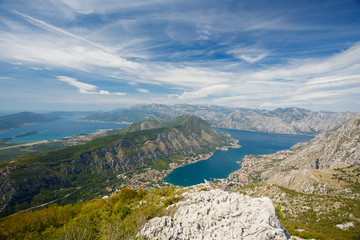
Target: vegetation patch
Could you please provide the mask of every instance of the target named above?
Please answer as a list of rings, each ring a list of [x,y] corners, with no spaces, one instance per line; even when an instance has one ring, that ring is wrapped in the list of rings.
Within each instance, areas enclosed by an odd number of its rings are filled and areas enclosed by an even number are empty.
[[[143,190],[133,190],[125,188],[118,193],[107,199],[95,199],[81,203],[71,204],[64,206],[52,205],[44,209],[35,211],[30,210],[0,219],[0,239],[126,239],[135,238],[137,233],[146,221],[154,217],[162,216],[170,213],[166,207],[181,200],[181,188],[170,187],[162,189],[145,191]]]
[[[266,196],[273,200],[278,215],[284,227],[288,230],[291,235],[300,237],[306,239],[329,239],[329,235],[333,239],[360,239],[360,205],[358,199],[345,198],[340,196],[333,196],[313,194],[306,194],[275,185],[270,185],[266,183],[258,183],[238,189],[238,192],[249,195],[252,197],[259,197]],[[342,224],[350,222],[355,226],[344,231],[335,225]]]

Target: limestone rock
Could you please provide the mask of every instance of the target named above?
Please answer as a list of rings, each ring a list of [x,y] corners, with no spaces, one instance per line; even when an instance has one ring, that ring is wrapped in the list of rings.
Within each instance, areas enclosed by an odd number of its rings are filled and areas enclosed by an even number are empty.
[[[289,235],[280,222],[272,202],[269,198],[265,197],[261,198],[254,198],[236,193],[230,193],[217,189],[217,190],[194,192],[186,192],[182,195],[187,199],[168,207],[177,209],[173,217],[167,216],[152,219],[141,229],[140,233],[143,237],[153,239],[219,239],[223,240],[230,239],[280,239],[290,239]]]
[[[336,227],[343,230],[346,230],[352,227],[354,227],[354,224],[352,222],[348,222],[348,223],[341,224],[337,224]]]
[[[298,191],[306,193],[315,193],[322,194],[326,193],[327,189],[331,188],[331,184],[318,179],[313,174],[314,170],[319,171],[324,171],[342,167],[360,165],[360,112],[353,117],[353,118],[332,130],[318,135],[312,140],[305,144],[294,152],[295,153],[278,164],[262,173],[261,177],[269,183],[278,185]]]

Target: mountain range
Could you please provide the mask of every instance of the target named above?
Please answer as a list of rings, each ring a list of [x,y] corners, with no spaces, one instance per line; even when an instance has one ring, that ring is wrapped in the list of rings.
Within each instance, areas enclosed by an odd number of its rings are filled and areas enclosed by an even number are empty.
[[[236,176],[241,180],[245,177],[254,178],[257,182],[240,188],[234,185],[234,179],[219,180],[188,188],[172,187],[146,191],[123,188],[119,193],[109,198],[85,201],[108,193],[108,188],[114,189],[132,176],[143,176],[155,170],[164,171],[184,157],[191,157],[209,153],[220,147],[230,145],[234,142],[230,137],[219,132],[201,118],[187,115],[168,120],[171,116],[196,109],[196,114],[210,117],[213,113],[210,106],[180,105],[176,107],[164,105],[144,105],[127,112],[145,110],[140,114],[148,120],[133,124],[124,129],[110,131],[107,136],[95,138],[88,143],[32,156],[15,158],[0,163],[0,202],[3,216],[11,214],[16,210],[52,203],[66,204],[81,201],[86,202],[62,207],[54,206],[35,212],[27,212],[2,219],[0,224],[6,231],[0,232],[0,236],[18,236],[23,233],[33,240],[42,235],[44,239],[77,237],[98,238],[103,237],[128,239],[136,236],[168,238],[175,236],[188,237],[212,236],[215,240],[221,232],[228,240],[235,236],[265,239],[289,239],[291,235],[307,239],[358,239],[360,227],[360,182],[360,113],[324,113],[295,108],[279,109],[272,111],[243,109],[243,111],[226,108],[213,116],[217,125],[224,118],[233,117],[229,122],[239,118],[250,119],[248,123],[255,128],[246,130],[294,131],[298,134],[322,132],[310,141],[270,155],[247,156],[241,164],[244,171]],[[226,189],[230,187],[234,194],[212,189],[220,187]],[[121,116],[123,110],[117,110],[113,116]],[[246,127],[246,121],[241,120],[239,124]],[[157,115],[149,109],[157,109]]]
[[[148,168],[161,170],[168,169],[170,163],[176,163],[179,159],[214,152],[217,148],[229,145],[233,141],[230,137],[218,131],[202,119],[186,115],[167,121],[158,121],[156,127],[152,120],[137,124],[131,125],[120,133],[114,132],[107,136],[95,138],[86,144],[73,146],[41,154],[16,158],[0,162],[0,207],[2,215],[10,214],[18,206],[23,209],[36,205],[47,203],[59,199],[64,203],[89,199],[104,191],[105,187],[115,188],[123,181],[116,176],[124,173],[128,174]]]
[[[327,112],[315,112],[308,110],[294,107],[290,108],[279,108],[272,111],[243,108],[234,108],[221,106],[207,105],[200,105],[178,104],[174,105],[152,104],[146,104],[144,105],[138,105],[134,106],[129,109],[120,109],[109,112],[94,113],[85,117],[84,120],[91,121],[118,122],[133,122],[157,118],[167,120],[171,118],[186,114],[190,114],[201,118],[207,121],[217,127],[251,131],[280,133],[291,134],[315,135],[322,132],[327,131],[347,120],[351,118],[354,114],[349,112],[341,112],[337,113]]]

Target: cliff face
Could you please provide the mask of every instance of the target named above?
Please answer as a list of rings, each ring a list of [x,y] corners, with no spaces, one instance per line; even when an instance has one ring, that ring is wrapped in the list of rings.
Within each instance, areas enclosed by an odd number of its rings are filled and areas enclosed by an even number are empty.
[[[322,185],[325,190],[327,185],[331,185],[331,181],[324,181],[324,178],[319,178],[319,176],[331,175],[334,169],[347,167],[355,165],[360,165],[360,112],[355,117],[335,129],[319,135],[299,149],[291,156],[274,167],[269,169],[262,174],[262,178],[267,180],[270,183],[275,183],[282,186],[296,190],[306,192],[313,192],[317,186]]]
[[[230,193],[220,190],[210,190],[212,191],[188,192],[182,193],[185,200],[168,207],[170,209],[176,209],[175,213],[173,217],[169,216],[159,217],[152,219],[141,229],[140,233],[143,237],[153,239],[219,239],[223,240],[232,239],[290,239],[289,235],[280,222],[272,202],[269,198],[253,198],[237,193]]]
[[[131,131],[94,139],[86,144],[62,149],[44,154],[28,157],[24,157],[2,162],[0,166],[0,210],[13,207],[17,204],[28,206],[35,196],[39,195],[41,189],[49,191],[51,196],[52,189],[56,192],[77,187],[79,192],[86,192],[85,186],[93,185],[89,191],[105,186],[104,182],[110,179],[115,179],[118,174],[134,170],[140,167],[165,168],[175,160],[174,156],[192,156],[212,152],[218,147],[226,145],[231,139],[224,134],[217,131],[204,121],[198,118],[190,116],[183,116],[168,122],[162,122],[154,127],[161,127],[145,130],[138,130],[136,126],[130,126]],[[153,125],[146,123],[139,124],[140,129],[149,128]],[[45,201],[49,201],[56,197],[48,197]]]

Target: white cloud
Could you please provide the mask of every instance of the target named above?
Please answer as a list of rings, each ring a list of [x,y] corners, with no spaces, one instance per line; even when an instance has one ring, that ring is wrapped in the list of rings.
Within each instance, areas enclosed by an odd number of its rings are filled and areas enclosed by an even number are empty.
[[[324,100],[346,98],[351,89],[360,85],[360,42],[342,52],[329,57],[296,60],[280,59],[290,63],[275,65],[255,65],[259,70],[252,68],[251,64],[260,63],[270,55],[275,58],[280,56],[262,46],[273,46],[265,39],[260,43],[239,46],[239,41],[235,44],[231,37],[237,38],[248,32],[261,35],[267,30],[294,30],[294,24],[286,21],[286,16],[272,18],[263,11],[246,11],[241,9],[234,14],[227,11],[208,11],[189,9],[186,15],[178,9],[194,5],[187,3],[177,6],[167,12],[159,12],[154,5],[142,14],[138,14],[144,5],[154,4],[154,1],[72,0],[50,0],[56,11],[60,8],[74,17],[71,23],[66,20],[59,21],[59,13],[55,14],[56,20],[50,18],[54,13],[40,13],[39,8],[35,7],[43,2],[35,0],[29,10],[18,8],[7,8],[19,10],[0,17],[0,61],[20,64],[31,69],[56,69],[58,76],[63,69],[78,70],[99,76],[112,76],[108,83],[128,83],[130,88],[141,93],[150,93],[142,96],[148,99],[156,95],[140,87],[142,82],[155,85],[174,101],[210,101],[226,104],[247,104],[252,101],[259,106],[264,103],[281,104],[298,103],[307,99]],[[128,15],[113,21],[97,23],[98,30],[92,25],[76,25],[77,15],[97,13],[104,14],[128,7]],[[109,96],[114,95],[122,96],[126,93],[100,90],[94,85],[81,82],[74,78],[60,76],[62,81],[77,88],[81,94]],[[178,37],[183,37],[186,44],[181,50],[169,47],[174,45],[166,36],[165,29],[172,24],[175,35],[173,41],[179,41]],[[214,49],[204,44],[201,48],[191,47],[193,42],[210,39],[218,44]],[[218,53],[222,54],[231,46],[227,53],[242,61],[232,59],[213,59]],[[159,27],[143,29],[157,22],[165,23]],[[158,0],[156,4],[171,5],[166,0]],[[162,62],[165,55],[171,62]],[[343,96],[336,94],[341,87]],[[296,30],[309,28],[300,25]],[[275,102],[280,96],[282,102]],[[242,42],[251,42],[244,38]],[[216,53],[209,53],[210,49]]]
[[[135,89],[139,92],[144,93],[149,93],[150,91],[146,89],[140,88]]]
[[[355,81],[359,83],[360,81],[360,74],[355,74],[357,75],[340,76],[336,76],[330,75],[332,76],[319,77],[311,79],[310,81],[305,84],[309,85],[320,85],[337,84],[342,84]]]
[[[326,58],[310,59],[306,59],[294,61],[290,64],[284,64],[257,71],[249,71],[237,74],[237,78],[231,82],[232,85],[227,92],[227,96],[222,96],[212,101],[225,104],[231,104],[250,101],[259,104],[256,106],[265,106],[263,101],[268,102],[266,106],[274,105],[272,106],[279,106],[300,105],[306,103],[310,105],[325,103],[336,100],[340,102],[348,101],[349,99],[354,97],[352,89],[360,87],[360,43],[356,43],[347,50]]]
[[[122,1],[116,0],[59,0],[52,0],[53,2],[57,1],[67,5],[69,7],[78,13],[83,14],[100,13],[111,12],[115,10],[115,9],[119,9],[139,7],[149,5],[153,5],[159,3],[167,2],[168,1],[160,0],[145,1],[141,0]]]
[[[57,76],[57,79],[64,82],[68,83],[68,84],[77,88],[78,88],[80,93],[85,94],[90,94],[109,95],[115,95],[122,96],[126,95],[126,93],[116,92],[110,93],[110,92],[105,90],[101,90],[97,91],[97,86],[81,82],[74,78],[69,77],[65,76]]]
[[[227,51],[227,53],[232,55],[237,58],[240,59],[244,60],[250,63],[255,63],[259,61],[268,56],[269,52],[261,48],[253,47],[238,47]]]
[[[30,23],[35,25],[55,31],[71,37],[82,41],[90,44],[94,46],[102,49],[107,51],[111,51],[109,49],[99,44],[82,37],[71,33],[60,28],[54,26],[45,22],[27,15],[14,10],[13,12],[21,16],[25,19]]]
[[[57,76],[57,79],[64,82],[68,83],[70,85],[75,87],[79,89],[80,93],[85,93],[85,94],[93,92],[98,88],[94,85],[89,84],[77,81],[77,79],[65,76]]]
[[[173,85],[182,86],[193,88],[201,88],[208,85],[220,84],[226,82],[233,74],[218,71],[207,68],[196,67],[186,66],[180,67],[173,65],[166,64],[165,66],[155,66],[150,69],[145,73],[149,78],[162,83],[168,83]]]
[[[207,97],[210,95],[217,95],[221,93],[230,88],[230,85],[224,84],[216,84],[214,85],[208,86],[195,91],[189,92],[185,92],[178,97],[180,99],[187,99],[200,98]]]
[[[269,68],[269,69],[251,73],[245,76],[250,79],[261,80],[287,79],[304,80],[309,79],[323,75],[334,75],[338,71],[344,70],[356,65],[356,68],[346,74],[354,74],[353,70],[357,74],[360,70],[360,65],[358,64],[360,61],[360,41],[345,51],[328,58],[322,59],[314,59],[299,61],[287,66],[280,66]]]
[[[100,67],[119,68],[125,70],[132,70],[138,68],[139,64],[119,56],[115,53],[111,49],[100,44],[52,25],[40,20],[16,11],[13,12],[22,17],[28,22],[44,29],[49,30],[62,35],[62,36],[38,33],[30,30],[30,34],[20,34],[16,33],[7,35],[8,38],[13,40],[3,42],[11,48],[6,51],[7,55],[15,57],[18,59],[26,61],[35,61],[49,64],[60,65],[65,65],[69,67],[84,69],[87,69],[92,66]],[[22,51],[15,51],[18,49]]]

